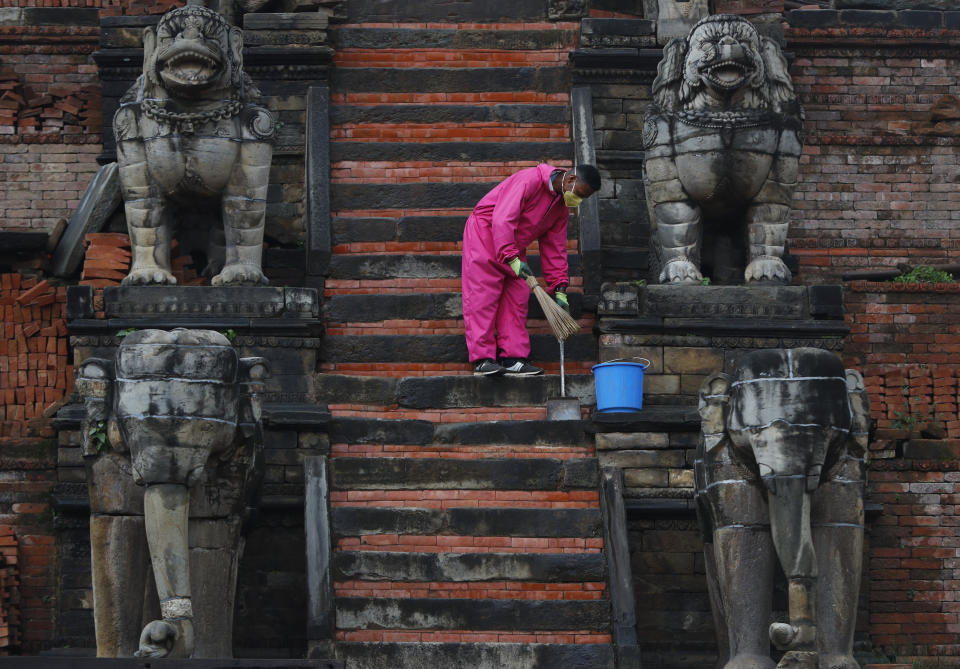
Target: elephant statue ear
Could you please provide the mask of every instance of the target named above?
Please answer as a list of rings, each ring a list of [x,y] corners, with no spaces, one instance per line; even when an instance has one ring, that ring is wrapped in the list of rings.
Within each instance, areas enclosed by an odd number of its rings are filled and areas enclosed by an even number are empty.
[[[81,432],[81,448],[83,455],[96,455],[106,446],[107,428],[111,421],[114,369],[113,361],[107,359],[91,357],[81,363],[75,370],[75,391],[82,397],[85,411]]]
[[[729,408],[731,377],[723,373],[715,373],[705,379],[700,389],[698,411],[701,418],[701,435],[706,452],[714,451],[726,437],[726,425]]]
[[[865,453],[868,447],[872,422],[870,411],[869,398],[862,375],[858,371],[851,369],[846,369],[846,379],[851,415],[851,444],[858,455]]]

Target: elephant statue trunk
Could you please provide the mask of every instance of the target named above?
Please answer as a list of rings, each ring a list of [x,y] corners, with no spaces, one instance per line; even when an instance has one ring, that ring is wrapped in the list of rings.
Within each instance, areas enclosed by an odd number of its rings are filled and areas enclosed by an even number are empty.
[[[869,411],[862,379],[856,371],[844,370],[836,354],[816,348],[759,350],[741,357],[735,376],[716,374],[705,380],[700,397],[702,436],[695,468],[698,510],[707,546],[712,602],[721,609],[717,618],[727,627],[730,656],[723,669],[768,669],[774,665],[757,633],[769,618],[772,562],[775,554],[787,579],[789,623],[775,622],[768,627],[769,641],[785,653],[777,669],[859,669],[852,657],[852,633],[855,616],[862,542],[862,470]],[[730,572],[759,564],[757,571],[748,575],[757,594],[752,598],[736,592],[739,576]]]

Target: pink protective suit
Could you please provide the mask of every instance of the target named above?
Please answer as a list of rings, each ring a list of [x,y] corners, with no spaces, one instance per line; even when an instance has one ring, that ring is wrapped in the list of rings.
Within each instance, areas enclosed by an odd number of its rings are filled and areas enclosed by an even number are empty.
[[[518,171],[499,184],[481,199],[466,222],[463,241],[462,274],[463,309],[466,340],[471,363],[485,358],[498,359],[498,348],[502,357],[527,358],[530,351],[529,337],[525,325],[530,290],[524,280],[516,276],[505,261],[516,256],[525,261],[527,246],[538,239],[544,277],[550,290],[568,283],[568,266],[566,248],[569,209],[550,184],[550,175],[558,169],[546,164]]]

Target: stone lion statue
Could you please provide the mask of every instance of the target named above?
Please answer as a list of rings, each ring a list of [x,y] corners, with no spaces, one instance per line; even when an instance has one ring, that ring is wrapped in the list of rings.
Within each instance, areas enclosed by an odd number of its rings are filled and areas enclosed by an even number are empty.
[[[175,284],[170,265],[170,249],[174,222],[200,218],[202,228],[209,228],[206,274],[215,286],[267,284],[261,265],[267,186],[276,124],[272,113],[253,102],[260,94],[242,70],[242,30],[231,26],[215,11],[192,4],[166,13],[155,28],[145,28],[143,73],[124,96],[112,122],[117,144],[120,180],[132,250],[132,267],[123,284]],[[185,225],[180,225],[183,234],[196,232]]]
[[[661,283],[701,283],[701,252],[704,266],[719,283],[738,283],[741,269],[746,283],[788,284],[792,277],[782,259],[787,233],[787,220],[798,171],[803,115],[795,96],[785,58],[776,43],[760,35],[751,23],[734,15],[712,15],[698,21],[686,39],[676,38],[666,46],[653,87],[653,100],[646,113],[643,134],[645,153],[644,175],[651,221],[653,278]]]

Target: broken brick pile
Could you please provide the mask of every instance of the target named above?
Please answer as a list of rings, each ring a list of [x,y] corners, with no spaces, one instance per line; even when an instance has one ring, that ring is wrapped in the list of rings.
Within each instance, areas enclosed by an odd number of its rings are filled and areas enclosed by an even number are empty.
[[[43,86],[44,92],[38,92],[24,85],[15,69],[0,69],[0,135],[47,133],[64,134],[80,134],[86,131],[101,132],[103,119],[97,92],[93,88],[62,85]]]
[[[3,310],[3,335],[0,339],[0,390],[4,399],[0,410],[0,437],[20,437],[39,432],[39,436],[53,436],[47,422],[60,406],[62,401],[72,390],[73,370],[68,361],[65,315],[66,289],[32,278],[22,278],[20,274],[5,274],[0,277],[0,306]]]

